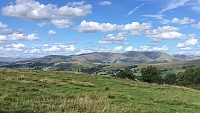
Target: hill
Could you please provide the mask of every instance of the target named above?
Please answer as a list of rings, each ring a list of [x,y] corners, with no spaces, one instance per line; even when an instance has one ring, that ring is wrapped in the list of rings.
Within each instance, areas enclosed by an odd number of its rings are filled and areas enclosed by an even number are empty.
[[[54,55],[52,55],[28,60],[16,62],[17,63],[13,63],[5,67],[15,67],[13,68],[20,67],[26,67],[31,68],[35,66],[40,66],[44,67],[43,65],[51,66],[54,64],[64,62],[88,62],[96,64],[138,64],[142,63],[159,62],[172,62],[181,61],[166,53],[160,52],[145,52],[129,51],[131,52],[119,53],[115,53],[97,52],[85,54],[75,55],[68,56]]]
[[[22,58],[18,58],[4,57],[0,57],[0,67],[2,65],[6,65],[16,62],[25,60],[29,60],[28,59]]]
[[[172,56],[182,61],[191,60],[200,59],[200,56],[188,55],[180,54],[176,54]]]
[[[98,112],[99,113],[143,113],[178,113],[200,113],[199,97],[200,99],[199,91],[192,89],[183,87],[175,86],[152,84],[144,83],[130,80],[99,76],[78,74],[66,72],[37,71],[25,70],[0,69],[0,83],[1,87],[0,94],[0,112],[3,113],[11,112],[14,113],[30,113],[34,112],[41,113],[53,113],[57,112],[76,113],[81,112],[94,113]]]
[[[159,63],[155,63],[145,64],[139,65],[142,67],[150,65],[155,66],[159,68],[179,68],[179,69],[183,68],[196,67],[200,66],[200,59],[196,59],[196,60],[183,61],[179,62],[173,62]]]

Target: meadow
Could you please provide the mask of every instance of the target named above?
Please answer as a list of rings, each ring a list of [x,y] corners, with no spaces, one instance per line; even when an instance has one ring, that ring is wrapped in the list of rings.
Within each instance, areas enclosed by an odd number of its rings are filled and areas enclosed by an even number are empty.
[[[0,68],[0,113],[68,113],[200,113],[200,91],[189,88],[181,87],[179,86],[152,84],[126,79],[115,78],[84,74],[61,71],[62,72],[50,71],[38,71],[28,70],[14,69]]]

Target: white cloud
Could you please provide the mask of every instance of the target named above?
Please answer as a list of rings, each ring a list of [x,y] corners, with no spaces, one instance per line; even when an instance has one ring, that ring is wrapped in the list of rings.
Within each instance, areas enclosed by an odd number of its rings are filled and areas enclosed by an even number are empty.
[[[12,47],[17,48],[21,48],[25,47],[25,45],[20,43],[16,44],[11,44]]]
[[[0,35],[0,41],[8,40],[7,39],[7,37],[2,35]]]
[[[123,42],[127,40],[127,34],[123,32],[121,33],[116,34],[118,35],[111,34],[107,35],[107,36],[102,38],[99,42],[99,44],[118,44]]]
[[[165,45],[161,47],[153,47],[152,50],[155,51],[166,51],[170,50],[168,46]]]
[[[200,12],[200,6],[199,8],[200,4],[200,0],[196,0],[196,3],[194,0],[192,6],[192,10],[197,11],[195,12]]]
[[[13,29],[7,28],[3,28],[5,29],[0,29],[0,33],[8,35],[9,34],[11,34],[15,31]]]
[[[43,23],[38,23],[37,26],[39,27],[43,27],[48,24],[47,23],[47,22],[41,22]]]
[[[33,0],[16,0],[16,2],[14,5],[10,5],[2,8],[2,14],[9,17],[25,19],[26,20],[40,21],[56,19],[69,19],[82,17],[87,15],[91,13],[92,12],[91,10],[92,6],[89,4],[85,4],[85,2],[71,2],[64,6],[60,7],[56,6],[57,5],[49,4],[45,5]]]
[[[198,39],[194,36],[196,35],[193,34],[189,35],[189,39],[186,40],[185,45],[190,46],[198,44]]]
[[[160,27],[156,29],[152,30],[148,30],[146,31],[146,35],[147,37],[152,39],[154,41],[160,41],[164,39],[182,39],[180,38],[185,37],[185,35],[181,33],[177,32],[178,28],[169,26],[162,26],[164,27]]]
[[[166,51],[170,50],[168,46],[164,45],[161,47],[155,47],[145,46],[141,46],[137,49],[134,50],[143,51]]]
[[[168,11],[171,10],[172,10],[185,5],[186,3],[190,1],[191,0],[173,0],[165,7],[167,8],[162,9],[159,13],[159,14],[163,14],[163,13]]]
[[[123,50],[128,51],[134,51],[134,48],[131,46],[128,47]]]
[[[19,43],[17,44],[13,44],[5,46],[7,47],[2,47],[2,51],[7,52],[20,52],[24,50],[25,46],[24,44]]]
[[[0,24],[0,28],[6,28],[7,26],[7,25],[2,23],[1,21]]]
[[[48,33],[50,35],[55,35],[56,33],[57,32],[53,30],[49,30]]]
[[[106,5],[111,5],[113,4],[109,1],[103,1],[99,3],[99,5],[108,6]]]
[[[151,24],[149,23],[141,23],[141,24],[137,22],[133,22],[130,24],[121,25],[106,23],[102,23],[94,22],[92,21],[88,22],[84,20],[83,20],[79,26],[78,28],[79,32],[88,33],[98,32],[102,32],[117,31],[117,30],[122,31],[129,31],[133,33],[131,34],[140,34],[141,32],[151,28]]]
[[[61,48],[58,48],[60,47],[53,45],[55,46],[48,47],[43,49],[43,51],[50,52],[56,52],[61,50]]]
[[[124,49],[123,48],[122,46],[118,46],[114,48],[114,52],[118,52]]]
[[[195,22],[195,20],[193,19],[187,18],[189,17],[184,17],[183,19],[173,18],[171,21],[171,23],[184,24],[189,24]]]
[[[179,43],[175,46],[178,48],[181,48],[183,50],[188,50],[192,48],[190,47],[198,44],[198,40],[194,34],[190,34],[188,37],[190,38],[186,39],[187,40],[183,43]]]
[[[181,50],[192,50],[192,48],[190,47],[185,47],[181,48]]]
[[[47,44],[42,45],[45,47],[46,47],[50,46]]]
[[[200,29],[200,20],[199,23],[195,24],[192,25],[193,28]]]
[[[64,49],[67,51],[71,51],[72,52],[76,50],[76,47],[73,45],[69,45]]]
[[[145,5],[144,3],[134,8],[130,11],[129,12],[127,15],[128,16],[132,15],[132,14],[140,8]]]
[[[95,52],[93,50],[85,49],[79,49],[77,53],[75,54],[82,54]]]
[[[37,36],[35,33],[31,34],[27,34],[15,32],[15,33],[10,34],[6,35],[0,35],[0,39],[1,41],[10,40],[37,40],[40,38],[38,37]]]
[[[62,20],[51,20],[51,23],[58,28],[68,28],[72,23],[67,19],[63,20],[65,19],[60,19]]]
[[[29,34],[26,35],[26,34],[15,32],[17,33],[15,33],[8,35],[7,36],[8,40],[36,40],[40,38],[38,37],[37,36],[35,33]]]
[[[176,46],[176,47],[181,48],[185,46],[184,43],[178,43]]]
[[[79,26],[79,32],[87,33],[96,32],[106,32],[111,31],[120,30],[122,26],[120,25],[113,24],[107,23],[102,23],[94,22],[92,21],[88,22],[85,20],[83,20]]]
[[[141,23],[141,24],[137,22],[133,22],[130,24],[123,25],[123,29],[121,30],[126,31],[130,31],[132,35],[138,35],[142,33],[142,32],[147,30],[151,28],[151,24],[149,23]]]
[[[27,53],[31,53],[32,54],[36,53],[40,53],[40,49],[38,49],[32,48],[34,49],[30,49]]]

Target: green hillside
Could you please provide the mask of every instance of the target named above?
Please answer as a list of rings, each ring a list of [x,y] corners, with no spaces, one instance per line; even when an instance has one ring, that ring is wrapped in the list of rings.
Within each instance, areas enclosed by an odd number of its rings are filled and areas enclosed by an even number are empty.
[[[163,113],[200,113],[200,91],[183,87],[164,85],[152,84],[144,83],[130,80],[107,77],[98,76],[92,75],[85,75],[76,73],[62,72],[40,71],[22,70],[4,69],[0,69],[0,113],[30,113],[34,112],[39,113],[62,113],[60,112],[71,113],[85,112],[88,113],[130,113]]]

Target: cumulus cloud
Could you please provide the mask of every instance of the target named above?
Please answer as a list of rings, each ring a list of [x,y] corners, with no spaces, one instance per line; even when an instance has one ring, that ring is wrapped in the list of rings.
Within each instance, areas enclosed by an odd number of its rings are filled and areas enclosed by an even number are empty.
[[[89,4],[84,3],[86,2],[71,2],[64,6],[59,7],[55,5],[51,4],[49,4],[45,5],[33,0],[16,0],[15,4],[3,7],[2,10],[2,14],[5,16],[16,18],[20,18],[22,19],[36,21],[40,21],[56,19],[66,19],[77,18],[85,16],[91,13],[91,8],[93,7]]]
[[[25,49],[25,44],[19,43],[18,44],[14,44],[6,45],[6,47],[2,47],[2,51],[7,52],[16,52],[14,51],[18,52],[23,51],[24,47]]]
[[[151,24],[149,23],[141,23],[141,24],[137,22],[133,22],[129,24],[121,25],[114,24],[108,23],[102,23],[94,22],[92,21],[88,22],[85,20],[84,19],[78,27],[79,32],[87,33],[100,32],[118,31],[129,31],[133,33],[131,34],[140,34],[141,32],[151,28]]]
[[[185,45],[190,46],[198,44],[198,40],[193,33],[191,36],[190,34],[190,38],[185,41]]]
[[[113,4],[109,1],[103,1],[98,4],[104,6],[112,5]]]
[[[192,50],[192,48],[190,47],[185,47],[181,48],[181,50]]]
[[[37,36],[35,33],[29,34],[19,33],[17,32],[9,35],[7,35],[7,39],[10,40],[36,40],[40,38],[38,37]]]
[[[123,26],[122,30],[125,31],[130,31],[132,35],[138,35],[142,33],[144,31],[148,30],[153,26],[149,23],[141,23],[141,24],[138,22],[133,22],[130,24],[123,25]]]
[[[127,40],[127,34],[122,32],[123,33],[118,33],[117,35],[111,34],[107,35],[107,36],[102,38],[99,42],[99,44],[118,44],[123,42]]]
[[[192,48],[190,47],[198,44],[198,40],[194,34],[190,34],[187,39],[186,39],[184,43],[179,43],[175,46],[178,48],[181,48],[183,50],[188,50],[188,48]]]
[[[51,23],[58,28],[68,28],[71,24],[71,22],[67,19],[63,19],[59,20],[51,20]]]
[[[3,28],[5,29],[0,29],[0,33],[8,35],[9,34],[11,34],[15,31],[13,29],[9,28]]]
[[[184,43],[178,43],[176,46],[176,47],[181,48],[185,46]]]
[[[36,40],[40,38],[38,37],[37,36],[37,35],[33,33],[34,34],[27,34],[15,32],[15,33],[7,35],[1,35],[0,38],[1,42],[3,39],[4,41],[7,40]]]
[[[56,33],[57,32],[53,30],[49,30],[48,33],[50,35],[55,35]]]
[[[25,45],[21,43],[17,43],[19,44],[11,44],[10,46],[14,47],[15,48],[21,48],[25,47]]]
[[[55,45],[56,46],[46,47],[48,48],[43,48],[43,51],[49,52],[53,52],[60,51],[62,49],[60,48],[59,47]]]
[[[157,47],[143,46],[138,47],[140,48],[135,49],[135,50],[140,51],[166,51],[170,50],[168,46],[164,45],[161,47]]]
[[[167,26],[162,26],[164,27],[159,27],[156,29],[152,30],[148,30],[146,31],[146,35],[147,37],[152,39],[154,41],[160,41],[164,39],[182,39],[180,38],[185,37],[185,34],[184,34],[177,32],[178,28],[177,27]]]
[[[134,48],[132,46],[129,46],[123,50],[127,51],[134,51]]]
[[[7,25],[2,23],[1,21],[0,24],[0,28],[6,28],[7,26]]]
[[[78,26],[79,32],[87,33],[98,32],[106,32],[111,31],[120,30],[122,26],[120,25],[113,24],[107,23],[102,23],[94,22],[92,21],[88,22],[85,20],[83,20],[79,26],[79,28]]]
[[[77,48],[73,45],[67,45],[69,46],[65,47],[65,50],[68,51],[75,51],[76,49]]]
[[[32,48],[29,50],[25,52],[28,53],[33,54],[36,53],[41,53],[40,49]]]
[[[118,46],[113,49],[114,52],[118,52],[124,49],[123,48],[122,46]]]
[[[38,23],[37,26],[40,27],[45,27],[43,26],[47,25],[47,22],[40,22],[42,23]]]
[[[171,21],[171,23],[182,24],[189,24],[195,22],[195,20],[193,19],[187,18],[189,17],[184,17],[183,19],[173,18]]]
[[[200,20],[199,23],[195,24],[192,25],[193,28],[200,29]]]
[[[7,37],[3,35],[0,35],[0,41],[3,41],[7,39]]]

